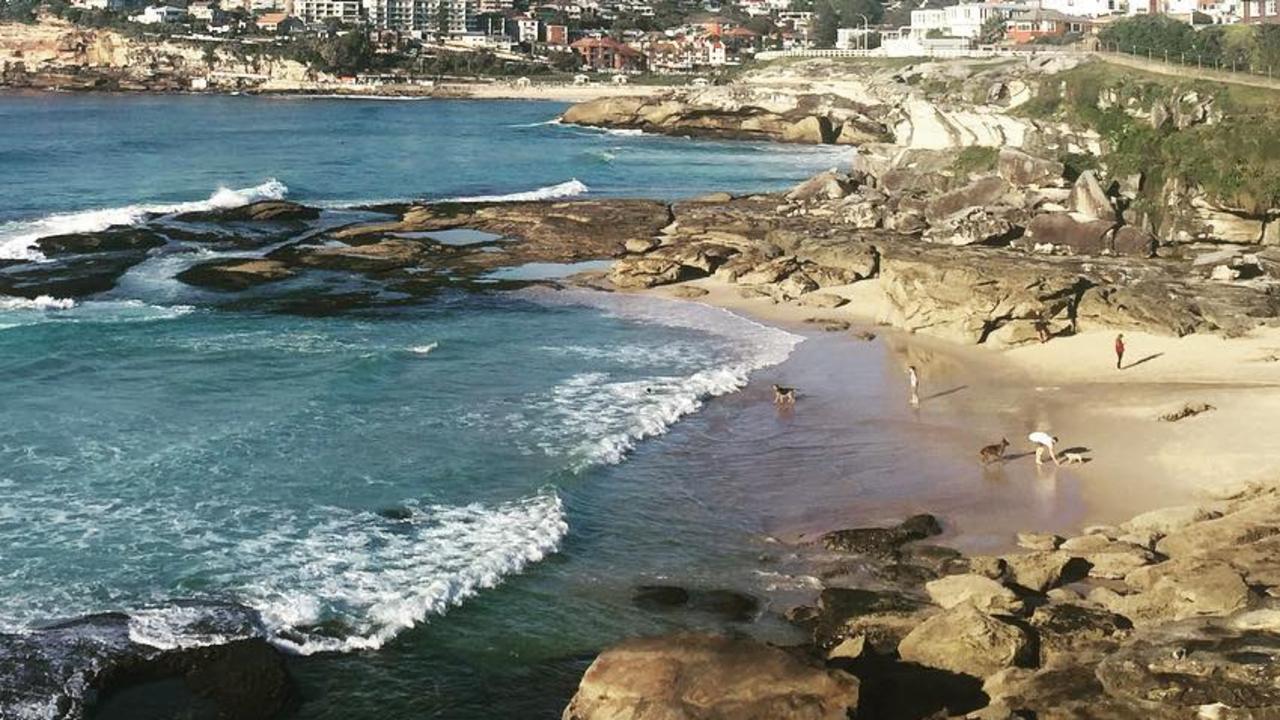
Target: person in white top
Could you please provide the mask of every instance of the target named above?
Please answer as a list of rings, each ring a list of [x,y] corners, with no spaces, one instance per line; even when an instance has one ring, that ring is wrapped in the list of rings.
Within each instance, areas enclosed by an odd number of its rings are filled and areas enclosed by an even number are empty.
[[[911,405],[915,406],[919,405],[919,397],[918,393],[919,383],[919,375],[914,365],[908,367],[907,371],[910,387],[910,401]]]
[[[1044,465],[1044,455],[1046,451],[1056,466],[1061,464],[1055,453],[1055,446],[1058,438],[1041,431],[1036,431],[1028,434],[1028,439],[1036,445],[1035,461],[1037,465]]]

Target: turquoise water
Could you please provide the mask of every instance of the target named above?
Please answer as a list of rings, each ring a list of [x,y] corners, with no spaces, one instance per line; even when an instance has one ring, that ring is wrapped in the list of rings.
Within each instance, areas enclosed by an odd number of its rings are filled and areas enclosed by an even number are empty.
[[[449,295],[420,307],[305,318],[212,308],[207,295],[171,280],[173,274],[205,253],[160,253],[129,272],[113,292],[84,300],[0,298],[0,370],[6,382],[0,409],[0,631],[19,631],[54,620],[107,610],[145,611],[151,620],[138,637],[160,645],[186,641],[166,621],[176,599],[233,599],[259,609],[276,644],[290,651],[305,694],[303,718],[556,717],[591,653],[618,637],[705,622],[642,612],[629,603],[633,585],[665,579],[709,587],[750,587],[760,524],[707,501],[700,425],[677,424],[786,358],[800,338],[700,305],[576,292],[531,291],[487,296]],[[188,209],[282,196],[331,208],[322,223],[350,218],[343,205],[408,198],[624,195],[677,198],[712,190],[770,190],[786,186],[841,159],[831,151],[614,134],[551,124],[560,105],[516,102],[400,102],[207,97],[0,95],[0,257],[22,258],[40,235],[97,229]],[[745,428],[772,428],[772,407],[755,402],[732,411]],[[522,277],[552,277],[574,268],[540,266],[508,271]]]

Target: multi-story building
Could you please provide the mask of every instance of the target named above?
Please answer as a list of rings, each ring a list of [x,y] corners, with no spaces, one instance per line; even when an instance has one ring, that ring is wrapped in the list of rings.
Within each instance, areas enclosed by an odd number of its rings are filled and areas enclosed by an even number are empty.
[[[478,14],[502,14],[510,11],[513,7],[513,0],[478,0],[477,7]]]
[[[569,45],[569,29],[567,25],[553,24],[544,24],[545,34],[544,42],[549,46],[556,47],[565,47]]]
[[[512,36],[517,43],[531,45],[536,44],[539,40],[539,32],[540,22],[538,19],[530,17],[516,17],[508,20],[508,34]]]
[[[968,3],[936,9],[913,10],[911,16],[910,35],[919,38],[924,38],[934,34],[958,38],[976,38],[980,36],[983,27],[992,17],[1007,18],[1013,8],[1009,6],[992,3]]]
[[[141,13],[130,18],[132,22],[143,24],[152,24],[175,23],[181,21],[186,15],[186,9],[165,5],[147,6]]]
[[[324,21],[331,18],[349,24],[353,24],[361,21],[361,0],[293,0],[293,14],[304,22],[310,24]]]
[[[1012,11],[1006,22],[1005,29],[1006,40],[1019,44],[1029,43],[1044,37],[1060,37],[1068,34],[1083,35],[1089,32],[1092,25],[1090,19],[1067,15],[1058,11],[1032,7]]]
[[[1040,9],[1060,12],[1067,16],[1096,18],[1114,14],[1120,10],[1118,0],[1039,0],[1038,5]]]
[[[419,34],[463,35],[474,29],[478,0],[362,0],[365,18],[375,27]]]
[[[571,48],[585,66],[595,70],[627,72],[644,70],[645,58],[643,53],[627,45],[607,37],[600,38],[584,38],[572,43]]]
[[[1242,0],[1240,16],[1243,22],[1252,24],[1257,23],[1275,23],[1280,22],[1280,3],[1275,0]]]

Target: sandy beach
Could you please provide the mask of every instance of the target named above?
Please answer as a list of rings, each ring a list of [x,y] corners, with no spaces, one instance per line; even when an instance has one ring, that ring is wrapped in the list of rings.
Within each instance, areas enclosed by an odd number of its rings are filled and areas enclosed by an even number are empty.
[[[1011,547],[1016,531],[1032,528],[1071,534],[1091,525],[1116,523],[1147,510],[1203,500],[1243,482],[1273,480],[1280,463],[1280,444],[1256,430],[1280,411],[1279,329],[1270,328],[1234,339],[1194,335],[1179,339],[1127,332],[1125,368],[1117,371],[1111,344],[1115,333],[1093,332],[1005,350],[959,345],[878,325],[882,303],[875,282],[864,282],[836,290],[852,301],[839,309],[822,309],[739,296],[737,287],[712,279],[686,283],[708,292],[694,299],[823,340],[823,353],[797,351],[779,373],[811,398],[838,392],[833,369],[848,363],[868,332],[886,358],[883,382],[900,397],[903,428],[920,452],[934,455],[958,474],[956,493],[926,490],[897,501],[867,497],[877,512],[868,516],[856,496],[840,497],[783,532],[799,536],[851,525],[849,519],[891,521],[894,513],[933,512],[947,518],[949,543],[964,549],[992,551]],[[1041,429],[1060,437],[1060,450],[1080,455],[1087,462],[1036,468],[1026,434]],[[1010,444],[1006,463],[983,468],[976,457],[979,448],[1007,437]],[[909,410],[905,371],[914,364],[922,376],[921,407]],[[1208,403],[1214,409],[1173,423],[1158,419],[1191,403]],[[676,286],[647,291],[667,296],[692,294]],[[837,412],[823,421],[838,424],[850,420]],[[807,411],[802,400],[795,414]]]

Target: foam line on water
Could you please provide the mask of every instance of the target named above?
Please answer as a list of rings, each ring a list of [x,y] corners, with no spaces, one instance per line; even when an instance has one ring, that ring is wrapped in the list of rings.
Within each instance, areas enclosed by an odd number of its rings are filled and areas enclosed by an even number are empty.
[[[137,225],[153,214],[165,214],[237,207],[258,201],[283,199],[288,193],[288,187],[276,179],[270,179],[256,186],[239,189],[220,187],[205,200],[170,204],[144,204],[52,214],[35,220],[6,222],[0,225],[0,258],[31,260],[38,260],[44,258],[33,245],[42,237],[72,233],[96,232],[118,225]]]
[[[568,181],[540,188],[530,191],[498,195],[461,197],[449,198],[453,202],[528,202],[572,197],[588,193],[589,187],[575,178]]]
[[[576,438],[569,451],[573,470],[580,472],[598,464],[619,464],[640,441],[663,434],[681,418],[700,409],[706,400],[743,389],[754,371],[782,363],[803,337],[755,322],[725,310],[694,303],[656,298],[619,297],[586,291],[562,291],[552,294],[533,290],[527,294],[549,304],[587,304],[629,321],[702,331],[717,336],[725,347],[724,358],[711,367],[702,367],[685,374],[654,375],[641,379],[617,379],[604,372],[578,373],[550,390],[546,396],[531,399],[531,405],[557,421],[544,428],[543,451],[559,453],[567,438]]]
[[[337,514],[304,534],[295,534],[286,526],[240,544],[241,556],[254,558],[255,577],[242,592],[242,601],[260,611],[275,644],[298,654],[377,649],[403,631],[462,602],[556,551],[568,528],[559,496],[549,492],[496,506],[409,506],[406,518],[393,520],[370,513]]]

